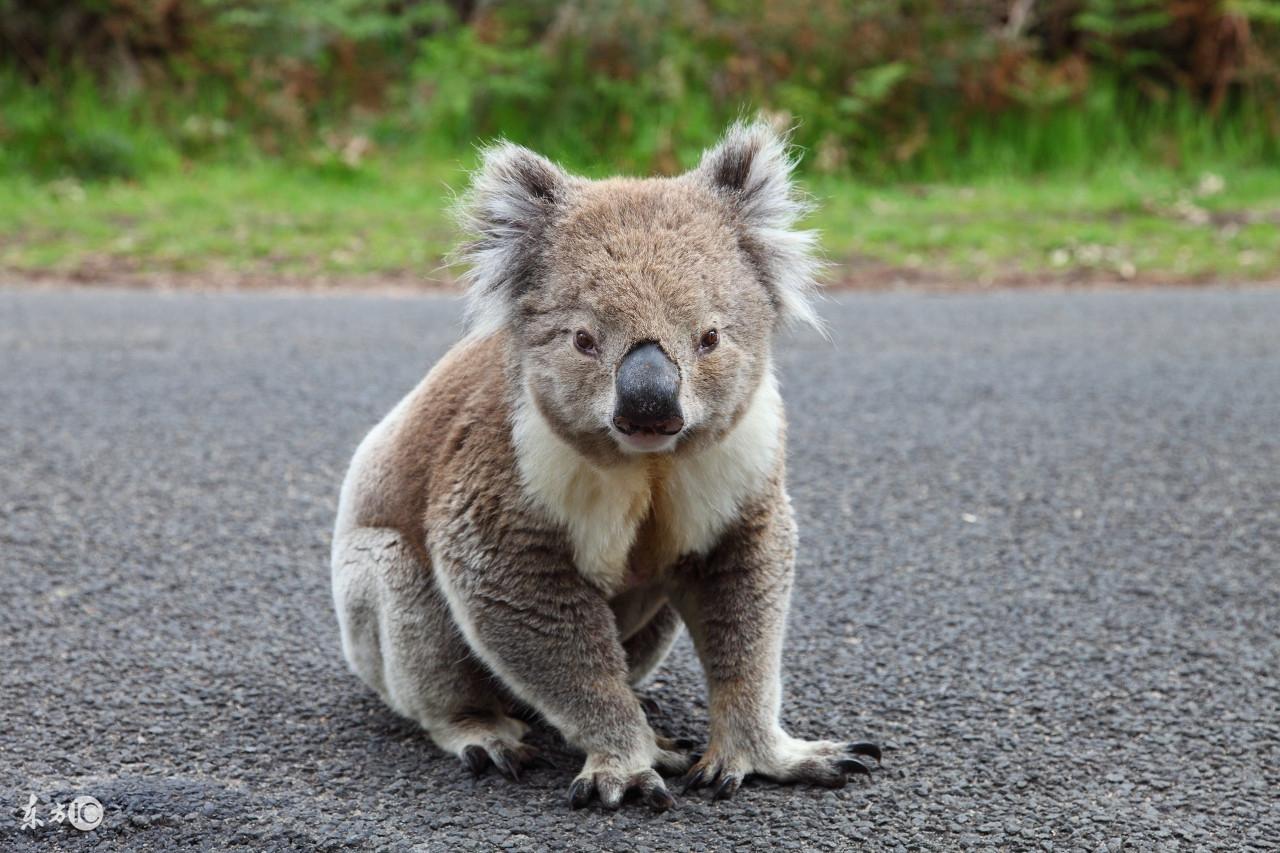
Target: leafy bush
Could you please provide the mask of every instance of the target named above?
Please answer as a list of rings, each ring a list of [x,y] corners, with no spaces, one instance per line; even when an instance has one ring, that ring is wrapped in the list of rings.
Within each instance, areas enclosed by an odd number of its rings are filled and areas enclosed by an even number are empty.
[[[1182,158],[1208,155],[1274,161],[1280,149],[1280,12],[1273,0],[827,0],[799,4],[781,0],[537,0],[480,3],[471,0],[124,0],[0,0],[0,42],[8,47],[0,137],[22,154],[4,156],[8,167],[95,177],[131,177],[181,157],[243,156],[249,148],[314,161],[333,138],[367,138],[380,147],[452,151],[499,134],[542,148],[578,167],[601,164],[670,173],[689,163],[728,120],[760,108],[797,127],[796,140],[811,150],[807,168],[876,176],[945,176],[977,171],[1086,168],[1101,157],[1153,157],[1176,164]],[[40,99],[65,104],[71,96],[82,114],[62,108],[41,112]]]
[[[146,113],[143,103],[120,100],[106,105],[92,81],[82,77],[52,91],[26,86],[9,75],[0,77],[0,98],[5,106],[0,116],[0,167],[45,178],[72,177],[85,180],[138,178],[152,170],[173,165],[177,159],[176,153],[165,134],[152,122],[141,117]]]

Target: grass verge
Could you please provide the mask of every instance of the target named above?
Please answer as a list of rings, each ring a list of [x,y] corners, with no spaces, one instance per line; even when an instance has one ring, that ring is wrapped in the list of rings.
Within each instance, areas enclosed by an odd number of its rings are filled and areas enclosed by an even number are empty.
[[[46,182],[0,174],[0,271],[9,279],[35,278],[180,286],[341,285],[439,286],[452,280],[442,261],[455,234],[446,212],[452,192],[466,181],[461,158],[370,158],[354,169],[337,160],[300,166],[255,159],[240,165],[206,163],[155,173],[141,181],[78,182],[67,179]],[[822,231],[825,247],[836,264],[831,283],[856,287],[907,285],[974,286],[1112,281],[1181,284],[1280,280],[1280,171],[1258,167],[1203,168],[1179,171],[1138,165],[1038,178],[990,178],[964,183],[870,185],[846,179],[820,179],[806,183],[821,204],[811,224]]]

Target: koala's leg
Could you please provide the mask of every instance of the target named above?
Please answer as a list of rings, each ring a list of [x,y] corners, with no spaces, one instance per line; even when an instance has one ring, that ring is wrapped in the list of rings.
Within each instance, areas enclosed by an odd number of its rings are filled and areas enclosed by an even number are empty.
[[[653,617],[623,643],[628,665],[628,681],[633,686],[641,686],[666,657],[679,634],[682,624],[676,610],[668,604],[664,604]],[[698,742],[687,738],[672,738],[660,734],[655,737],[660,747],[670,750],[686,751],[695,747]],[[650,722],[664,715],[658,702],[650,697],[640,697],[641,706]]]
[[[588,753],[585,766],[570,788],[570,803],[578,808],[597,796],[605,807],[617,808],[628,791],[637,791],[654,808],[666,808],[674,803],[657,770],[681,773],[691,764],[688,755],[660,746],[629,683],[629,669],[612,611],[606,599],[580,575],[556,538],[516,519],[505,519],[500,546],[474,541],[470,519],[460,515],[439,539],[431,557],[451,610],[472,649],[521,701],[533,708],[560,731],[567,741]]]
[[[880,756],[875,744],[799,740],[788,735],[780,726],[781,688],[781,650],[793,578],[795,529],[786,498],[780,491],[775,497],[745,514],[744,520],[699,570],[678,577],[671,597],[689,629],[707,677],[709,693],[710,743],[703,757],[683,779],[685,789],[714,784],[716,799],[732,797],[746,776],[756,774],[781,782],[805,782],[831,787],[843,786],[849,774],[871,772],[856,755]]]
[[[344,654],[353,672],[374,689],[394,711],[421,724],[440,748],[459,757],[470,772],[480,773],[492,765],[512,779],[537,755],[534,748],[521,742],[529,726],[507,715],[490,675],[474,657],[457,630],[430,572],[397,531],[383,528],[357,528],[336,536],[333,552],[333,590]]]
[[[678,612],[669,604],[663,604],[654,616],[622,643],[628,666],[628,683],[634,686],[642,684],[665,659],[678,636],[682,624]]]

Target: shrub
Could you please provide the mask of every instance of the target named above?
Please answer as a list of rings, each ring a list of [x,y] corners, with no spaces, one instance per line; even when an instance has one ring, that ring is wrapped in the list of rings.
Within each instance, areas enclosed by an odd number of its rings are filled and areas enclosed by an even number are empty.
[[[577,166],[606,162],[632,169],[672,172],[691,161],[729,119],[760,108],[797,123],[796,140],[811,150],[807,168],[876,176],[939,176],[976,170],[1086,167],[1102,155],[1179,158],[1207,151],[1243,158],[1275,160],[1280,141],[1280,12],[1272,0],[821,0],[805,4],[776,0],[537,0],[479,3],[467,0],[111,0],[0,0],[0,42],[7,46],[6,102],[0,131],[25,154],[5,158],[12,165],[101,177],[136,175],[174,156],[211,157],[254,147],[273,154],[308,157],[327,135],[368,135],[383,147],[425,146],[452,151],[498,133],[539,147]],[[43,114],[18,84],[60,102],[88,76],[94,80],[93,95],[74,94],[85,118],[61,109]]]

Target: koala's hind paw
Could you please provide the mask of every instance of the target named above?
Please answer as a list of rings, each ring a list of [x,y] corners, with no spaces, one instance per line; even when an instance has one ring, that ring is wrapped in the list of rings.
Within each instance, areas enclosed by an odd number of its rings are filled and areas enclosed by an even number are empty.
[[[869,778],[873,769],[858,756],[869,756],[879,762],[881,758],[880,746],[867,742],[844,743],[825,741],[804,741],[785,737],[766,755],[753,760],[747,756],[722,755],[713,747],[681,780],[682,792],[703,787],[712,787],[714,799],[727,799],[733,796],[747,777],[759,776],[781,783],[802,783],[831,788],[842,788],[851,776],[863,775]]]
[[[850,777],[859,775],[871,778],[872,767],[858,756],[868,756],[880,762],[881,752],[877,745],[867,742],[805,741],[787,737],[783,740],[770,760],[757,769],[758,774],[780,783],[802,783],[831,788],[843,788]]]
[[[524,744],[513,746],[499,742],[490,742],[483,746],[474,744],[466,746],[462,751],[460,758],[463,765],[473,776],[482,776],[491,766],[509,780],[518,781],[524,769],[542,766],[552,767],[551,762],[539,754],[535,748]]]
[[[691,790],[706,787],[714,787],[713,799],[728,799],[734,795],[746,777],[752,773],[748,764],[708,753],[697,761],[693,766],[679,781],[682,795]]]
[[[491,716],[481,715],[462,718],[447,726],[439,726],[431,732],[443,747],[458,756],[464,768],[474,776],[484,775],[491,767],[508,779],[517,781],[526,768],[550,764],[535,748],[521,741],[528,730],[528,725],[515,719],[501,715]]]
[[[653,765],[662,775],[678,775],[686,772],[695,761],[697,757],[689,752],[697,745],[694,740],[687,738],[671,738],[656,734],[655,741],[658,748],[654,758]]]

